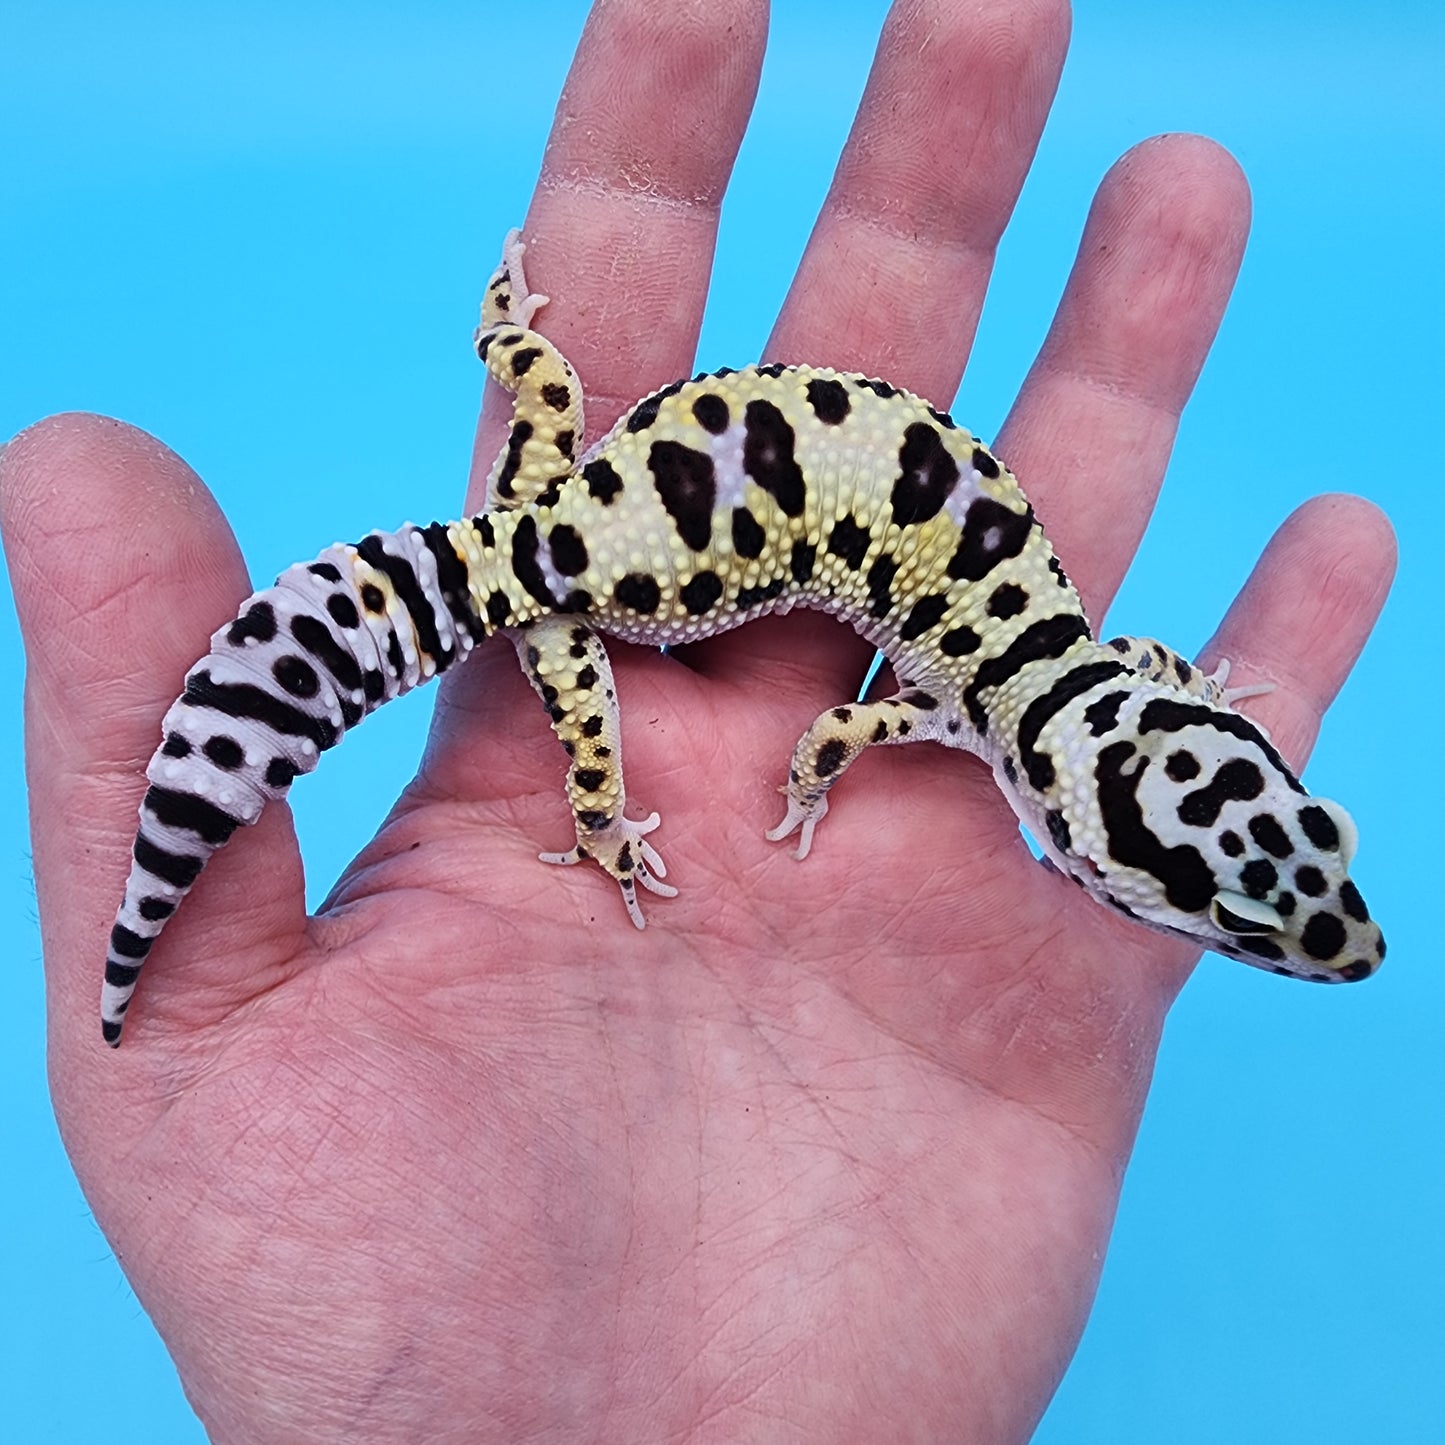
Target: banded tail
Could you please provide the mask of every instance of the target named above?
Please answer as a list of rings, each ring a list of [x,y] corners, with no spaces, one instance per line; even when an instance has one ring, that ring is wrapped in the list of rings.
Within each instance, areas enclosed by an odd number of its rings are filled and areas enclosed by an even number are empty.
[[[497,626],[477,604],[493,565],[483,546],[493,540],[488,518],[478,527],[466,521],[372,533],[355,546],[333,545],[310,563],[295,565],[244,603],[236,619],[213,635],[210,652],[187,673],[185,690],[164,716],[162,742],[147,767],[148,780],[125,895],[110,936],[101,1006],[103,1038],[115,1048],[144,958],[210,858],[240,826],[255,823],[267,803],[285,796],[295,776],[313,770],[321,754],[371,711],[450,667]]]

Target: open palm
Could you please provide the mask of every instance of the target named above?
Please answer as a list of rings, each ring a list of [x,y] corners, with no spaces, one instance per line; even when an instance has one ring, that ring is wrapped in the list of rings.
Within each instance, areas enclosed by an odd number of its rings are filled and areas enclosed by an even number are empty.
[[[125,874],[145,760],[179,678],[249,588],[233,538],[193,474],[156,442],[115,422],[69,415],[33,427],[6,451],[0,503],[29,659],[27,724],[57,1111],[83,1187],[217,1440],[1022,1440],[1043,1410],[1086,1317],[1165,1011],[1192,961],[1186,949],[1117,920],[1032,859],[984,768],[935,747],[879,749],[849,775],[806,863],[763,841],[793,742],[819,709],[856,692],[868,650],[835,622],[810,614],[769,620],[668,656],[614,644],[635,817],[656,806],[676,901],[643,897],[650,927],[635,934],[613,884],[595,869],[545,869],[535,853],[568,842],[561,755],[508,647],[495,643],[443,685],[424,767],[315,919],[305,918],[299,857],[284,806],[222,852],[149,961],[123,1049],[104,1049],[94,1015],[104,937]],[[769,359],[861,369],[946,403],[961,376],[998,238],[1029,163],[1062,60],[1068,18],[1061,0],[969,5],[897,5],[846,153],[768,350]],[[613,0],[588,23],[527,223],[529,280],[554,298],[539,322],[581,371],[595,437],[638,395],[690,370],[721,196],[754,94],[766,23],[759,0],[668,6]],[[1248,193],[1231,159],[1200,138],[1170,136],[1137,147],[1104,180],[1057,320],[996,447],[1020,477],[1096,618],[1142,533],[1186,399],[1230,290],[1247,229]],[[1212,645],[1244,681],[1276,684],[1251,708],[1296,766],[1375,616],[1392,564],[1388,528],[1364,502],[1333,496],[1301,508],[1277,537]],[[472,507],[504,427],[496,396],[483,413]]]

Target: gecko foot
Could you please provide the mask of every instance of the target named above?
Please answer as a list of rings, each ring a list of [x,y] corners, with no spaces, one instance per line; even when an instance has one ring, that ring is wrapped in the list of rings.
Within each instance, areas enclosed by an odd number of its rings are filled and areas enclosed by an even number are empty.
[[[629,916],[639,930],[646,926],[637,898],[637,883],[660,897],[675,897],[678,889],[660,881],[667,874],[665,865],[657,850],[644,839],[660,825],[660,816],[655,812],[637,823],[620,816],[600,829],[584,829],[579,825],[577,846],[565,852],[545,852],[538,855],[542,862],[564,866],[574,865],[586,859],[596,862],[619,883]]]
[[[765,836],[769,841],[781,841],[796,830],[800,830],[798,846],[794,852],[794,858],[801,861],[806,858],[811,848],[814,830],[828,810],[828,801],[825,794],[810,808],[801,804],[789,794],[785,817],[777,826],[766,831]]]

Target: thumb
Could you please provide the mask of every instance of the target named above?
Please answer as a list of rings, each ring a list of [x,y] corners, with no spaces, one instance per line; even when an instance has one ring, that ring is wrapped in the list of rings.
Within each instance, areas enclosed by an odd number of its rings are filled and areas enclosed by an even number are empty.
[[[143,432],[106,418],[71,413],[50,418],[21,433],[0,453],[0,521],[27,660],[25,723],[34,864],[46,966],[53,1076],[62,1113],[65,1093],[87,1095],[86,1073],[115,1058],[101,1046],[98,1007],[108,932],[127,877],[148,759],[160,740],[160,719],[182,686],[183,675],[250,590],[237,544],[213,498],[180,458]],[[273,807],[250,836],[223,851],[148,962],[144,1014],[185,1029],[215,1020],[266,985],[297,949],[305,923],[302,872],[288,812]]]

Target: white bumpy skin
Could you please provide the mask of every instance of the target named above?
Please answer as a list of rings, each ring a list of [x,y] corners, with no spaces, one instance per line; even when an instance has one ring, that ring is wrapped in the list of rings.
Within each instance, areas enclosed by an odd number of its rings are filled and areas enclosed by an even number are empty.
[[[798,605],[832,612],[886,652],[901,682],[896,696],[828,708],[798,742],[789,771],[786,814],[769,838],[800,834],[799,857],[808,852],[830,790],[864,748],[927,739],[980,754],[1052,862],[1102,903],[1146,924],[1275,972],[1326,982],[1367,978],[1385,955],[1383,941],[1348,873],[1356,831],[1339,805],[1310,798],[1259,728],[1231,709],[1222,672],[1205,678],[1171,650],[1146,638],[1095,642],[1077,595],[1013,476],[976,438],[930,404],[877,379],[820,368],[765,365],[698,375],[643,399],[584,454],[582,388],[572,368],[530,323],[546,299],[527,290],[515,231],[488,288],[475,344],[491,375],[516,395],[510,436],[491,470],[486,510],[471,518],[371,535],[293,567],[247,602],[188,675],[151,761],[129,882],[112,932],[101,1007],[104,1040],[117,1045],[142,962],[210,855],[374,708],[455,664],[496,631],[508,634],[565,750],[576,845],[540,856],[552,863],[595,862],[615,879],[634,924],[643,927],[638,890],[672,896],[652,835],[659,819],[627,819],[617,698],[603,636],[660,644],[701,638]]]

